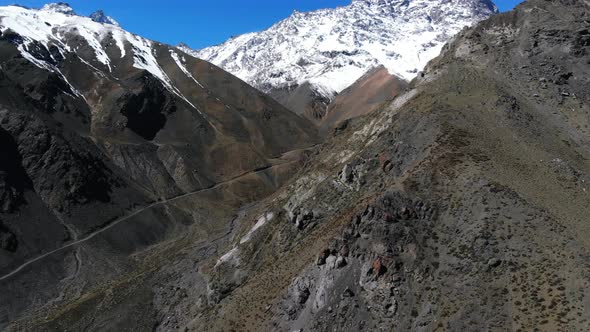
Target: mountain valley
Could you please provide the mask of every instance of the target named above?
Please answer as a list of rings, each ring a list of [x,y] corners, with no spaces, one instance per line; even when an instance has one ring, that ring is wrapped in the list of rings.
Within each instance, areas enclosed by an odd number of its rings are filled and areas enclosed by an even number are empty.
[[[355,0],[349,6],[295,14],[267,30],[234,38],[221,45],[197,51],[152,41],[126,31],[102,10],[84,18],[63,2],[35,9],[13,6],[0,7],[0,234],[0,331],[590,331],[590,326],[590,129],[590,1],[530,0],[503,14],[488,0]]]

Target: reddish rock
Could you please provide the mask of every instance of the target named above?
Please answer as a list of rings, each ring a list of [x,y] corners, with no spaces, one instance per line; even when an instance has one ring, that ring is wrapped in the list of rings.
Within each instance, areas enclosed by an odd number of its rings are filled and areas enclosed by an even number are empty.
[[[384,274],[385,272],[385,266],[384,266],[382,261],[381,258],[376,258],[378,259],[375,259],[372,265],[372,269],[373,273],[374,274],[378,277]]]

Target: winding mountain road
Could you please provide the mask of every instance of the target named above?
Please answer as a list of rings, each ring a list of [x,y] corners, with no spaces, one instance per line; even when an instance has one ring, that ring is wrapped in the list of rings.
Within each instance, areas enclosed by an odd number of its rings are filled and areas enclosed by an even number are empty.
[[[162,205],[194,195],[211,190],[215,189],[223,185],[234,181],[248,175],[264,171],[274,166],[278,166],[279,164],[275,165],[270,165],[243,173],[230,179],[216,184],[209,187],[192,192],[187,193],[167,199],[158,201],[146,206],[118,219],[91,233],[82,238],[76,240],[63,246],[38,256],[27,261],[7,274],[0,277],[0,281],[10,278],[18,273],[28,266],[45,258],[51,255],[71,247],[84,243],[100,234],[129,219],[141,213],[154,207]]]

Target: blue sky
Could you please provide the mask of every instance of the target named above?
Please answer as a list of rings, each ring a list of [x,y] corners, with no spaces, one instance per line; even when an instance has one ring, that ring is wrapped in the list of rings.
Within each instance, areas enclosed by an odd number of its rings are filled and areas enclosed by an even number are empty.
[[[65,0],[80,14],[87,15],[98,9],[102,9],[110,16],[116,19],[125,29],[151,39],[175,45],[182,41],[194,48],[200,48],[220,43],[234,35],[261,30],[284,18],[288,17],[294,10],[303,11],[340,6],[349,4],[351,0],[166,0]],[[4,5],[16,3],[31,7],[39,7],[52,0],[0,0],[0,5]],[[509,10],[523,0],[495,0],[501,11]]]

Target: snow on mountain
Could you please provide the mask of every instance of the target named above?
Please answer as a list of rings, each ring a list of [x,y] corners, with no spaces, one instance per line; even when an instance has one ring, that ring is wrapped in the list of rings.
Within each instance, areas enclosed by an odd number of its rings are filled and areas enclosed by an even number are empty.
[[[69,83],[58,67],[52,63],[54,55],[50,55],[52,59],[44,59],[35,54],[39,43],[48,50],[56,48],[62,57],[68,52],[77,53],[82,61],[98,71],[109,73],[113,71],[112,62],[126,56],[126,45],[130,43],[133,54],[133,67],[146,70],[161,81],[167,89],[183,99],[187,100],[172,83],[168,76],[158,63],[152,41],[133,34],[124,30],[113,20],[100,11],[89,17],[78,16],[69,5],[63,3],[47,4],[40,9],[32,9],[19,6],[8,6],[0,7],[0,31],[4,34],[9,30],[19,35],[18,48],[22,56],[39,67],[59,74],[65,81]],[[94,57],[86,57],[76,52],[80,42],[71,36],[78,36],[84,39],[94,52]],[[119,51],[117,56],[107,53],[107,47],[112,45],[117,47]],[[105,68],[98,69],[99,64]],[[77,91],[73,86],[71,91]]]
[[[469,26],[497,12],[496,6],[489,0],[354,0],[347,6],[304,13],[296,11],[289,17],[264,31],[246,34],[233,38],[222,44],[196,51],[183,47],[186,52],[190,52],[195,56],[214,63],[265,92],[281,89],[290,89],[308,81],[322,96],[330,98],[352,84],[370,69],[382,64],[391,72],[409,81],[432,59],[437,56],[445,43],[465,26]]]
[[[42,11],[49,12],[60,13],[68,15],[76,15],[75,11],[73,9],[69,4],[63,2],[59,2],[57,3],[52,3],[44,5],[41,9]]]
[[[111,17],[106,15],[103,10],[99,10],[88,16],[95,22],[109,24],[119,26],[119,24],[116,20]]]

